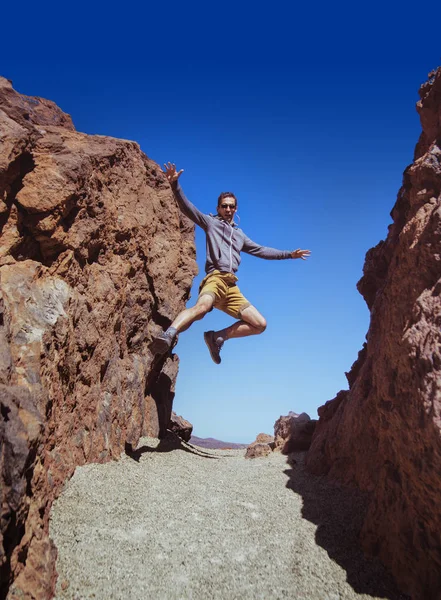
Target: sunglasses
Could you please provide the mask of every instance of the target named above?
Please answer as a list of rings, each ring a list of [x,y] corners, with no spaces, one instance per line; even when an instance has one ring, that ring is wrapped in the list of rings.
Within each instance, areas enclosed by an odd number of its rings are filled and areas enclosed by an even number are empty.
[[[237,209],[236,208],[236,206],[234,205],[224,203],[219,206],[224,209],[229,208],[233,210]]]

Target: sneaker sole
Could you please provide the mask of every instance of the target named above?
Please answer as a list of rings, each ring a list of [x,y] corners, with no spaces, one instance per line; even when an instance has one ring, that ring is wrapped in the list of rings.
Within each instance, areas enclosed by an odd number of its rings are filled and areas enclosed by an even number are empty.
[[[161,338],[154,338],[152,343],[150,347],[151,351],[155,354],[163,354],[167,352],[170,348],[166,341]]]
[[[219,364],[221,363],[221,359],[219,355],[214,354],[210,344],[210,337],[207,331],[204,334],[204,340],[206,344],[212,359],[215,364]]]

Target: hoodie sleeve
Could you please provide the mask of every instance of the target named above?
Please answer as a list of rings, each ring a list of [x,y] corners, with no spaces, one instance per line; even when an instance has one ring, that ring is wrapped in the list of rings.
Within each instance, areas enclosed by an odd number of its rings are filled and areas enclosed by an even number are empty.
[[[246,253],[260,258],[272,260],[288,259],[291,258],[291,251],[285,251],[259,245],[246,236],[244,234],[244,243],[242,251]]]
[[[208,226],[209,219],[210,219],[209,215],[206,215],[199,210],[187,199],[178,181],[171,183],[171,188],[173,192],[175,198],[181,211],[196,224],[206,231]]]

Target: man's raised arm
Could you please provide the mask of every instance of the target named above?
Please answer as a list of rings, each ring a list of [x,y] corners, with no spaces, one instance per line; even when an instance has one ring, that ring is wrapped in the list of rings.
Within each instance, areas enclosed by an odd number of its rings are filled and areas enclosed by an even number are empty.
[[[207,229],[208,221],[209,217],[198,210],[186,197],[180,185],[178,180],[184,170],[182,168],[178,173],[176,170],[176,165],[169,162],[168,164],[164,164],[166,177],[170,183],[174,196],[182,212],[195,223],[205,230]]]

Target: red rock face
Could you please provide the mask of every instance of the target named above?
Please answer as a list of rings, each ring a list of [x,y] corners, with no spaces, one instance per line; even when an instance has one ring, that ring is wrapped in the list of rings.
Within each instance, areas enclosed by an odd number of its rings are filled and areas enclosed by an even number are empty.
[[[356,483],[361,489],[372,491],[372,499],[362,533],[365,549],[380,556],[412,599],[439,599],[441,587],[441,512],[439,506],[441,495],[441,132],[441,69],[437,69],[420,91],[421,99],[417,106],[423,130],[415,151],[414,163],[404,172],[403,184],[391,214],[393,220],[387,239],[367,253],[363,277],[357,285],[372,313],[366,344],[348,376],[350,389],[339,393],[337,397],[319,410],[320,418],[307,459],[308,468],[315,473],[325,473],[346,483]]]
[[[155,359],[149,350],[149,341],[184,307],[196,270],[193,226],[179,211],[161,169],[141,152],[137,143],[100,136],[88,136],[75,131],[70,118],[51,102],[18,94],[7,80],[0,78],[0,313],[0,394],[1,408],[0,447],[1,533],[0,542],[1,596],[10,585],[9,597],[46,598],[52,593],[54,581],[54,550],[48,538],[48,518],[51,502],[76,466],[91,461],[103,461],[119,456],[126,442],[135,445],[141,435],[161,436],[170,420],[178,362],[176,354]]]

